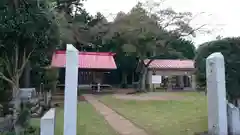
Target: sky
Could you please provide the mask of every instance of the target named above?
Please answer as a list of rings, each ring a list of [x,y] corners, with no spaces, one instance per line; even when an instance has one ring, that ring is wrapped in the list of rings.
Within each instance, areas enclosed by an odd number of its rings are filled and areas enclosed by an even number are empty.
[[[166,8],[170,7],[176,11],[181,12],[185,11],[190,12],[194,14],[198,14],[204,11],[204,14],[200,14],[191,24],[193,28],[203,24],[208,24],[205,28],[212,31],[210,34],[204,33],[198,33],[196,38],[192,39],[196,47],[200,44],[209,41],[214,40],[219,35],[223,37],[227,37],[240,36],[240,10],[239,6],[240,4],[240,0],[166,0],[160,8]],[[147,0],[87,0],[84,4],[84,6],[87,10],[89,12],[93,15],[97,12],[101,12],[110,20],[112,20],[116,14],[120,11],[129,12],[133,6],[135,6],[138,1],[143,2]]]

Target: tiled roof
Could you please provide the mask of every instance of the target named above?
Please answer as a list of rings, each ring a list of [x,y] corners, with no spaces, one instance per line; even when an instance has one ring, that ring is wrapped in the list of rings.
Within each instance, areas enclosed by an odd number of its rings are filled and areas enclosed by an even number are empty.
[[[79,68],[86,69],[117,69],[113,56],[115,55],[114,53],[106,52],[79,52]],[[54,67],[65,67],[66,61],[66,52],[64,51],[57,51],[53,54],[52,59],[51,66]]]
[[[154,69],[152,68],[159,69],[194,69],[194,61],[192,60],[169,60],[157,59],[155,60],[154,60],[150,63],[149,68]],[[149,61],[149,59],[145,59],[147,60],[144,60],[144,64],[147,64]]]

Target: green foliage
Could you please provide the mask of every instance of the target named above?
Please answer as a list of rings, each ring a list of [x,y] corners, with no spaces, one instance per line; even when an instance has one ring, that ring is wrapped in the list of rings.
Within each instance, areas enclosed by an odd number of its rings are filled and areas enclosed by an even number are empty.
[[[215,52],[221,52],[223,55],[225,60],[226,78],[226,86],[228,95],[230,98],[232,100],[240,97],[240,70],[239,68],[240,64],[240,38],[238,37],[236,38],[226,38],[209,42],[203,44],[197,49],[197,53],[195,59],[195,65],[197,69],[197,78],[200,85],[206,86],[206,58],[211,54]]]
[[[58,79],[59,73],[58,75],[59,70],[56,68],[49,68],[45,70],[45,79],[49,81],[56,81]]]
[[[30,109],[31,105],[30,102],[21,102],[19,116],[15,124],[16,124],[20,125],[23,130],[21,131],[22,133],[20,134],[29,135],[39,135],[39,131],[38,128],[32,127],[30,124]],[[12,131],[13,132],[4,132],[3,135],[15,135],[16,133]]]
[[[24,135],[39,135],[40,133],[40,129],[41,128],[37,127],[30,126],[26,128]]]
[[[188,24],[192,18],[192,14],[188,12],[177,12],[171,9],[159,9],[159,6],[155,5],[154,4],[154,8],[157,8],[156,12],[151,12],[148,7],[144,6],[142,3],[138,3],[129,13],[119,12],[113,22],[108,22],[100,15],[98,15],[100,19],[95,19],[100,21],[90,28],[90,33],[93,43],[99,45],[98,51],[109,51],[117,53],[115,59],[122,76],[126,81],[126,76],[132,75],[136,68],[138,61],[142,61],[148,58],[154,59],[158,58],[163,59],[193,59],[195,53],[195,49],[193,43],[188,41],[181,38],[183,36],[189,35],[195,36],[195,30]],[[140,79],[144,80],[140,73]]]
[[[9,96],[9,92],[7,91],[8,85],[3,81],[5,80],[0,79],[0,102],[2,103],[3,102],[7,102],[9,99],[8,100]],[[1,73],[1,69],[0,71]]]
[[[93,17],[89,17],[88,13],[87,15],[86,13],[87,18],[88,16],[90,21],[89,23],[88,21],[88,25],[92,27],[96,25],[100,22],[103,21],[107,21],[103,14],[99,12],[97,12],[97,14]]]
[[[83,5],[82,2],[86,0],[51,0],[51,2],[56,2],[57,4],[57,8],[61,10],[65,10],[63,11],[70,15],[72,15],[74,10],[73,6],[74,7],[78,9],[75,10],[81,10]]]
[[[0,57],[2,58],[3,64],[1,65],[0,78],[8,82],[13,91],[13,97],[15,98],[19,89],[19,80],[28,62],[31,61],[31,64],[41,66],[45,66],[44,64],[49,63],[49,58],[59,42],[59,31],[58,26],[56,22],[55,17],[46,0],[16,0],[12,1],[6,0],[0,0],[0,39],[1,43],[0,48]],[[21,133],[18,127],[24,128],[28,126],[30,115],[30,110],[28,105],[22,105],[20,110],[20,103],[17,99],[14,103],[14,113],[13,111],[14,127],[17,135]]]
[[[83,1],[85,0],[50,0],[49,2],[56,17],[57,22],[60,29],[60,35],[61,41],[60,45],[58,49],[65,49],[65,45],[68,44],[72,44],[76,46],[83,45],[88,45],[89,40],[90,42],[88,31],[88,23],[92,20],[92,16],[83,8]]]
[[[40,135],[40,129],[41,128],[30,126],[26,128],[24,132],[24,135]],[[15,132],[8,132],[6,133],[1,133],[1,135],[16,135]]]
[[[11,94],[5,87],[4,89],[4,85],[7,85],[3,83],[2,84],[0,83],[1,88],[0,89],[0,103],[4,103],[8,102],[11,96]]]
[[[58,26],[54,17],[53,12],[49,8],[49,6],[46,0],[40,0],[42,1],[34,0],[29,0],[21,1],[11,2],[7,0],[2,0],[0,3],[0,39],[1,43],[0,50],[0,57],[4,60],[2,65],[3,71],[0,71],[1,76],[0,77],[11,84],[11,87],[18,87],[19,80],[27,63],[30,59],[32,65],[38,64],[37,63],[41,65],[48,62],[47,61],[53,50],[55,50],[56,46],[59,42],[59,33]]]
[[[181,56],[187,59],[194,59],[196,50],[194,45],[193,42],[180,38],[181,39],[174,40],[171,42],[169,46],[173,49],[180,53],[180,55],[183,55]]]
[[[89,40],[88,33],[88,27],[87,22],[88,24],[91,19],[91,16],[84,10],[83,9],[80,13],[76,14],[69,19],[67,16],[68,16],[65,12],[61,11],[59,11],[55,12],[56,16],[56,19],[58,23],[60,30],[61,44],[60,48],[63,49],[67,43],[70,43],[75,45],[78,44],[82,44],[86,45]]]
[[[128,53],[124,52],[124,48],[123,50],[122,45],[124,44],[124,40],[123,40],[119,37],[115,36],[117,37],[114,37],[103,45],[104,46],[100,48],[100,51],[108,51],[116,53],[115,60],[117,64],[118,68],[124,72],[133,72],[135,69],[137,62],[137,60],[135,56],[133,55],[129,55]]]
[[[47,70],[46,68],[44,75],[44,79],[45,89],[49,90],[53,90],[53,92],[56,88],[57,83],[59,75],[59,69],[55,68],[48,68]]]
[[[140,5],[138,5],[132,9],[130,13],[123,15],[125,14],[118,15],[117,17],[111,25],[110,23],[109,29],[105,36],[102,38],[107,39],[107,40],[117,36],[122,39],[124,43],[122,47],[123,51],[129,53],[136,53],[138,57],[146,57],[146,53],[156,48],[156,40],[159,40],[157,36],[163,31],[157,23],[157,21],[147,15],[147,11],[143,9]]]
[[[55,28],[57,28],[53,19],[53,15],[51,13],[48,9],[46,4],[45,1],[30,0],[26,3],[22,2],[19,2],[18,8],[14,8],[14,6],[9,4],[7,0],[2,0],[0,4],[1,5],[0,16],[6,16],[0,18],[0,32],[2,48],[1,50],[7,51],[7,54],[11,54],[13,53],[12,49],[17,47],[18,45],[21,49],[26,48],[28,52],[32,49],[43,49],[47,48],[50,50],[52,46],[49,45],[52,38],[56,38],[51,35],[53,31],[58,30]]]
[[[24,103],[22,102],[20,106],[20,111],[21,109],[20,114],[17,121],[16,120],[16,124],[18,124],[22,126],[24,128],[28,127],[30,122],[30,116],[31,112],[30,114],[30,108],[31,104],[29,103]]]
[[[109,23],[103,23],[95,26],[90,30],[99,34],[94,34],[101,37],[103,44],[113,39],[118,38],[121,40],[121,49],[129,55],[133,55],[141,60],[148,58],[151,56],[160,56],[166,53],[172,53],[175,57],[176,55],[190,59],[194,58],[194,52],[195,50],[193,44],[190,42],[179,37],[190,35],[194,36],[196,31],[188,24],[192,18],[192,14],[188,12],[177,12],[171,9],[159,9],[158,5],[150,5],[157,9],[156,13],[149,10],[149,6],[144,6],[144,3],[139,3],[128,13],[119,12],[113,22]]]

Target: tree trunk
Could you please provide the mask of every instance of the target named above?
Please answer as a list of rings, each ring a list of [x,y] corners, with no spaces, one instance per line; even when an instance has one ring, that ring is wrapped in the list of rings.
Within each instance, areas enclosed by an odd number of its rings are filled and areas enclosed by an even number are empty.
[[[141,88],[140,86],[141,90],[140,88],[141,91],[146,91],[146,81],[147,71],[147,67],[144,67],[142,74],[141,81]]]
[[[19,83],[18,85],[14,84],[12,87],[12,99],[14,100],[17,95],[17,89],[19,89]]]
[[[132,85],[135,81],[135,75],[133,71],[132,76]]]
[[[29,88],[30,86],[30,75],[31,67],[29,61],[26,65],[24,72],[24,86],[25,88]]]
[[[124,72],[122,72],[122,85],[124,88],[127,87],[127,74]]]
[[[147,63],[146,65],[144,62],[144,61],[143,59],[141,63],[143,64],[143,65],[141,69],[140,78],[138,79],[142,82],[139,83],[141,84],[140,89],[141,91],[145,91],[146,89],[146,80],[148,68],[150,64],[151,64],[154,59],[150,59]]]
[[[56,90],[58,81],[53,81],[52,84],[52,88],[50,92],[52,93],[56,93]]]
[[[43,96],[44,94],[44,104],[46,107],[48,103],[47,100],[47,96],[48,94],[47,93],[49,92],[45,91],[44,92]]]
[[[18,100],[14,105],[14,110],[13,114],[14,124],[15,135],[21,135],[23,131],[21,130],[23,130],[22,127],[17,121],[19,117],[19,112],[21,111],[20,108],[20,103],[18,103]]]
[[[127,84],[127,74],[125,73],[123,73],[123,83],[126,84]]]
[[[21,103],[20,99],[18,95],[19,89],[19,79],[18,75],[16,75],[15,80],[15,85],[12,86],[13,94],[13,99],[14,103],[13,114],[14,126],[15,134],[17,135],[21,135],[22,131],[22,125],[21,127],[20,123],[16,122],[18,121],[21,110],[20,103],[21,105]]]
[[[21,135],[22,131],[22,126],[17,122],[19,118],[20,112],[21,111],[20,104],[21,102],[18,96],[19,87],[20,86],[17,85],[13,86],[13,93],[15,94],[13,98],[14,102],[13,114],[14,126],[15,134],[17,135]]]

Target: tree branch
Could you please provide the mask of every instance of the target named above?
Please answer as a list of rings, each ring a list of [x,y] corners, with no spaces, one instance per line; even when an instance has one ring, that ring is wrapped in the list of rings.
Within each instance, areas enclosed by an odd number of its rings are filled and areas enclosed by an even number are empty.
[[[0,74],[0,78],[10,83],[10,84],[14,84],[14,82],[10,79],[5,76],[1,71]]]
[[[189,20],[188,24],[189,23],[195,19],[200,15],[205,13],[206,12],[201,12],[196,14]]]
[[[35,48],[29,53],[27,57],[26,56],[26,49],[24,48],[23,62],[21,67],[18,71],[19,75],[19,78],[22,74],[24,69],[30,58],[32,54],[35,50],[37,48]]]
[[[173,24],[172,21],[173,23],[175,19],[179,18],[176,14],[173,18],[172,16],[172,19],[163,26],[163,29],[165,29],[172,24]]]
[[[190,32],[186,34],[180,34],[181,38],[182,37],[188,36],[199,30],[208,24],[204,24],[194,29]]]
[[[154,61],[154,58],[153,58],[149,60],[145,66],[147,68],[148,68],[150,64]]]

